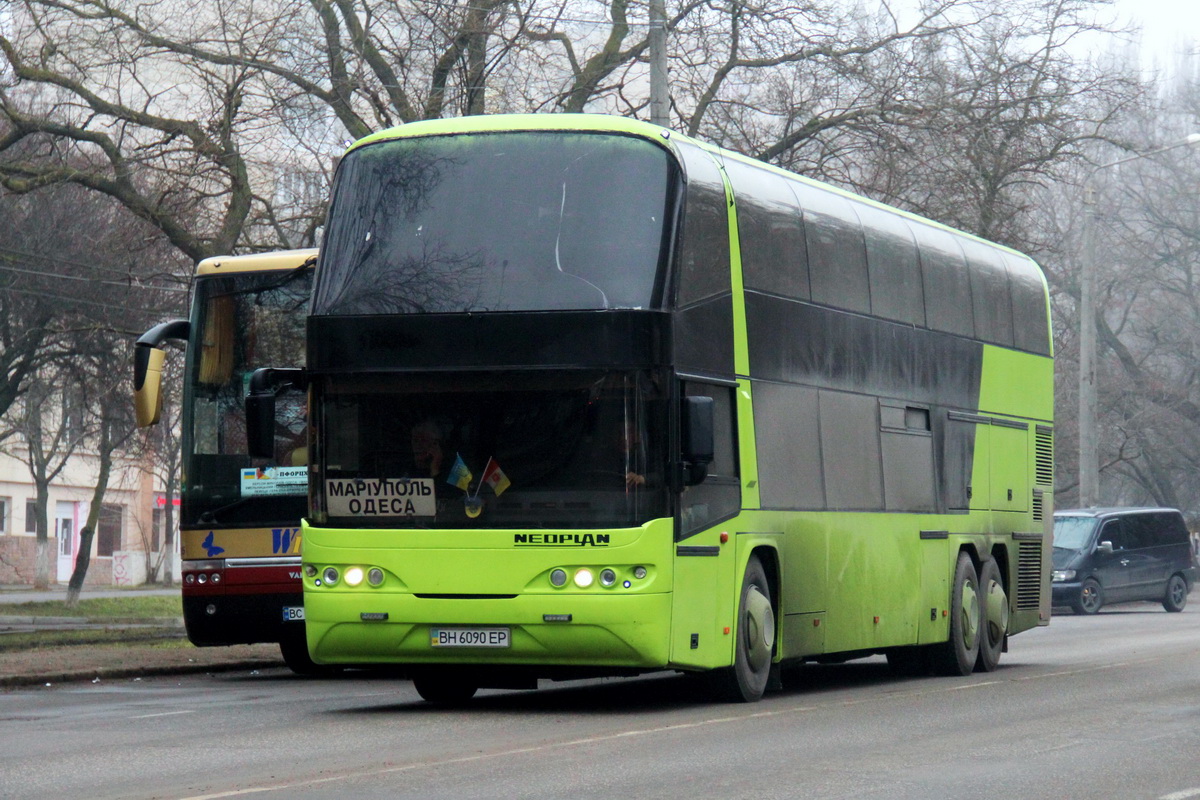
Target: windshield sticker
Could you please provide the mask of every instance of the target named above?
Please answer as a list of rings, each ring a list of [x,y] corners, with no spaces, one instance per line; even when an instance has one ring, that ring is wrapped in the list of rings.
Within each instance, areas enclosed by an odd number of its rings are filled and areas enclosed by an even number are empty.
[[[308,481],[307,467],[260,467],[241,469],[241,497],[291,495],[303,495],[307,493]]]
[[[329,516],[383,516],[436,517],[436,502],[433,479],[331,479],[325,483]]]

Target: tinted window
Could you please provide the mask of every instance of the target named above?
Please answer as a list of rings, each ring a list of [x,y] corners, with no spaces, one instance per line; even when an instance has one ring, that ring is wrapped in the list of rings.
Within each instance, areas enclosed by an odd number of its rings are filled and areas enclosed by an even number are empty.
[[[1017,348],[1045,355],[1050,355],[1050,340],[1046,293],[1042,276],[1036,265],[1029,258],[1003,253],[1009,271],[1012,301],[1014,343]]]
[[[1127,527],[1122,519],[1107,520],[1102,526],[1097,542],[1110,542],[1115,551],[1131,549],[1136,541]]]
[[[870,313],[870,304],[865,245],[861,223],[850,201],[838,194],[798,181],[791,184],[803,213],[813,302],[864,313]]]
[[[339,168],[319,268],[314,307],[316,314],[362,314],[635,308],[653,307],[666,210],[670,169],[668,154],[656,145],[634,138],[599,134],[559,133],[502,133],[398,139],[367,145],[347,154]]]
[[[857,207],[864,229],[870,285],[871,311],[876,315],[914,325],[922,326],[926,325],[921,271],[914,238],[905,218],[864,204]]]
[[[1010,347],[1013,345],[1013,333],[1011,301],[1007,271],[1000,251],[976,241],[964,238],[960,243],[967,257],[970,270],[971,291],[976,335],[980,339]]]
[[[685,166],[687,180],[676,305],[682,308],[705,299],[731,291],[729,260],[729,231],[726,192],[720,172],[710,155],[693,145],[681,144],[680,150]]]
[[[706,479],[700,484],[686,488],[682,498],[681,532],[683,536],[700,531],[737,513],[741,504],[733,391],[731,387],[689,382],[684,387],[685,396],[708,396],[714,399],[714,460],[710,465]]]
[[[736,198],[739,238],[745,288],[797,299],[808,299],[810,291],[806,248],[801,214],[786,177],[730,159],[726,161],[726,167]]]
[[[930,225],[911,223],[918,242],[924,286],[927,325],[931,328],[967,337],[974,337],[973,311],[969,273],[957,238],[948,232]]]

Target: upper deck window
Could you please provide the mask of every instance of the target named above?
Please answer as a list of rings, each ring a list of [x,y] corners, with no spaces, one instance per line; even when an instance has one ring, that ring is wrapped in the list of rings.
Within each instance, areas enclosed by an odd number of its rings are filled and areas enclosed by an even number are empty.
[[[568,132],[513,132],[395,139],[364,146],[348,154],[339,168],[321,259],[313,313],[329,315],[651,308],[661,304],[660,266],[671,173],[668,153],[650,142],[626,136]]]

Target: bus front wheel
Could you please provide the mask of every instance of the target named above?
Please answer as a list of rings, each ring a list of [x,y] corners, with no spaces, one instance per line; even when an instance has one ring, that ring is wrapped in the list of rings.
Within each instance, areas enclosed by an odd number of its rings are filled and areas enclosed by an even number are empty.
[[[981,605],[978,579],[974,565],[969,556],[965,552],[959,554],[954,574],[949,613],[949,638],[944,644],[938,645],[935,651],[935,667],[937,672],[944,675],[969,675],[973,672],[978,658],[981,628]]]
[[[456,675],[441,675],[429,673],[412,676],[413,685],[419,696],[424,700],[431,703],[442,705],[457,705],[467,702],[476,694],[478,687],[468,680]]]
[[[732,702],[756,702],[763,696],[769,679],[775,639],[775,617],[771,602],[771,589],[764,569],[758,556],[751,556],[745,570],[738,611],[735,648],[735,658],[733,666],[718,671],[715,676],[718,692]]]
[[[306,677],[331,677],[340,673],[342,668],[335,666],[321,665],[314,662],[310,656],[305,635],[302,629],[298,634],[291,634],[283,637],[279,643],[281,655],[287,667],[295,674]]]

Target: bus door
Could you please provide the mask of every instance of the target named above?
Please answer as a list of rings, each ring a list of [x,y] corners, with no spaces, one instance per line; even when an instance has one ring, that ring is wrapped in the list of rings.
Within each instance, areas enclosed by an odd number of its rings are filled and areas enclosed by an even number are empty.
[[[683,488],[680,500],[673,557],[673,601],[671,647],[672,663],[684,666],[713,666],[731,663],[734,637],[725,629],[732,625],[740,575],[736,575],[736,518],[741,506],[740,487],[735,435],[734,395],[732,387],[687,381],[683,386],[682,396],[705,396],[713,398],[713,422],[714,452],[703,481]]]

